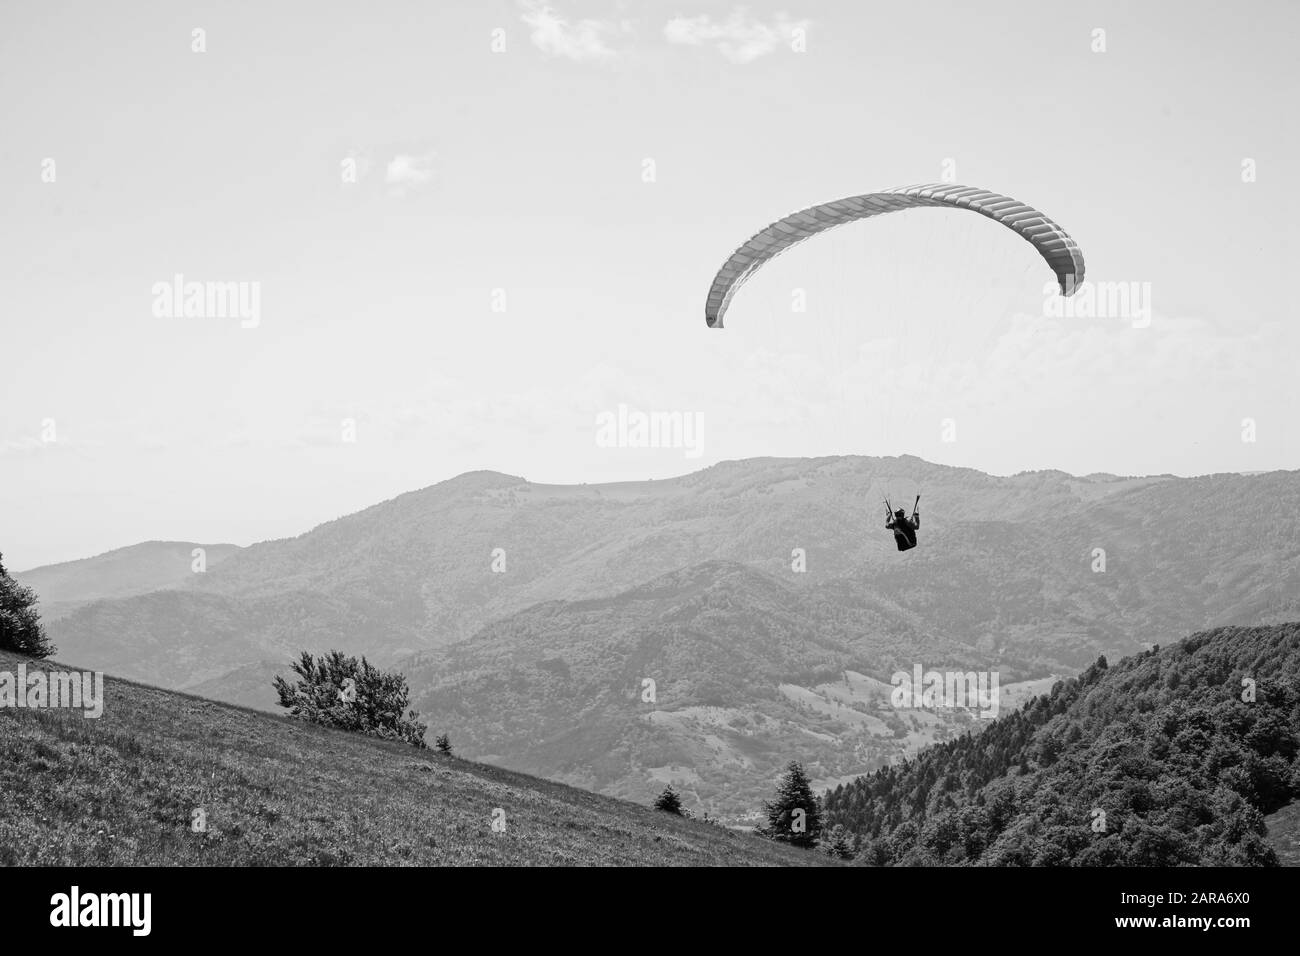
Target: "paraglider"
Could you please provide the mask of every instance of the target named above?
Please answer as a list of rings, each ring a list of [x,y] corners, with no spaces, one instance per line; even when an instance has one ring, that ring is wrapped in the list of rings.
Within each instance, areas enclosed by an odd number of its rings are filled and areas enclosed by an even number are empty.
[[[739,289],[764,264],[798,243],[838,226],[902,210],[917,208],[967,209],[997,222],[1031,243],[1056,276],[1061,297],[1073,296],[1085,278],[1084,256],[1075,241],[1064,229],[1038,210],[1012,198],[980,188],[951,184],[929,184],[901,187],[849,197],[809,207],[769,224],[736,249],[714,276],[704,305],[707,327],[722,328],[726,312]],[[899,552],[916,548],[919,525],[919,494],[910,518],[902,508],[894,512],[886,498],[886,529],[893,532]]]
[[[919,529],[919,501],[920,495],[918,493],[914,506],[913,512],[910,519],[904,509],[893,510],[885,498],[886,516],[885,529],[893,531],[898,551],[906,551],[917,546],[917,533]]]
[[[1039,211],[1019,201],[984,189],[953,184],[933,184],[903,187],[846,198],[809,207],[770,224],[737,249],[723,265],[712,282],[706,302],[705,315],[709,328],[722,328],[725,314],[736,292],[759,267],[792,246],[836,226],[900,210],[925,207],[965,208],[997,221],[1033,244],[1057,277],[1061,296],[1072,296],[1084,278],[1084,259],[1076,243],[1062,228]]]

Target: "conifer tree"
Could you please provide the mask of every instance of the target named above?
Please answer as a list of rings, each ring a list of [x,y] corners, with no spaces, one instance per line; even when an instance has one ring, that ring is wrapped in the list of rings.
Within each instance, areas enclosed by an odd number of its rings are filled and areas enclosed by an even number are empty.
[[[854,841],[849,831],[842,824],[835,824],[827,833],[825,839],[822,843],[821,849],[825,850],[830,856],[845,860],[853,859],[855,854]]]
[[[679,816],[684,815],[680,797],[675,791],[671,785],[668,785],[656,799],[654,803],[654,809],[662,811],[672,813]]]
[[[5,569],[0,554],[0,650],[10,651],[40,659],[49,657],[57,651],[46,635],[37,610],[37,597],[32,589],[21,585],[11,577]]]
[[[787,767],[778,789],[776,799],[765,806],[768,824],[765,831],[775,840],[810,849],[817,846],[821,833],[821,810],[818,799],[813,793],[805,769],[796,761],[792,761]]]

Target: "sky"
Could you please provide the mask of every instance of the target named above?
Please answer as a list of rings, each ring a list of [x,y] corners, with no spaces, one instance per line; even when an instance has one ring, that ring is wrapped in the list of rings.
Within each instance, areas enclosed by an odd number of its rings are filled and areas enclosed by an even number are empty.
[[[79,558],[148,539],[247,543],[285,536],[470,470],[491,469],[545,483],[661,479],[747,456],[904,455],[1006,475],[1026,470],[1182,475],[1300,468],[1295,306],[1297,121],[1300,4],[1262,0],[1246,8],[1201,2],[799,3],[596,0],[342,3],[6,2],[0,19],[0,549],[10,570]],[[707,329],[702,311],[711,278],[735,247],[772,220],[820,201],[922,182],[956,182],[997,191],[1039,207],[1077,240],[1097,289],[1130,293],[1063,316],[1049,268],[1012,232],[968,211],[913,210],[843,227],[794,248],[759,271],[734,299],[723,330]],[[192,312],[166,296],[176,282],[232,285],[245,298]],[[690,426],[662,447],[638,447],[637,415],[674,416]]]

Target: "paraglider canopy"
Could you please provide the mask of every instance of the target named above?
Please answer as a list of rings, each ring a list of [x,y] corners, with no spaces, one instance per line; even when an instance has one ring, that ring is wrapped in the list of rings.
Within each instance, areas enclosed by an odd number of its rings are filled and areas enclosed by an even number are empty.
[[[1032,243],[1056,275],[1062,296],[1073,295],[1085,274],[1084,258],[1075,241],[1058,225],[1037,210],[1017,200],[979,188],[950,184],[929,184],[891,189],[837,200],[806,208],[768,225],[737,249],[726,261],[713,280],[706,302],[706,322],[710,328],[722,328],[724,316],[736,292],[758,268],[785,250],[828,229],[867,218],[911,208],[942,207],[971,210],[998,222]]]

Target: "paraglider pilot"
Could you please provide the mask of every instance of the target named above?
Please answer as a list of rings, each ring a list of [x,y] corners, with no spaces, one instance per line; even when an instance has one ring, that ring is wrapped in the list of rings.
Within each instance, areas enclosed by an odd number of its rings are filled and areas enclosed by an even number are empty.
[[[889,504],[886,499],[886,530],[893,530],[898,551],[905,551],[917,546],[917,532],[919,528],[919,495],[913,514],[910,519],[904,510],[900,509],[891,512]]]

